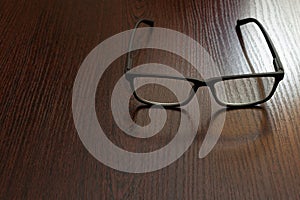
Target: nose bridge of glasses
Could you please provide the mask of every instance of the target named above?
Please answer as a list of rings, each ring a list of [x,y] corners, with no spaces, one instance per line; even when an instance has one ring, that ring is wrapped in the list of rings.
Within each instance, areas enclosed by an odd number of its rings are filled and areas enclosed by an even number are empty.
[[[207,85],[206,81],[201,79],[197,79],[187,78],[188,81],[193,82],[194,86],[195,87],[193,87],[195,91],[200,87],[207,86]]]

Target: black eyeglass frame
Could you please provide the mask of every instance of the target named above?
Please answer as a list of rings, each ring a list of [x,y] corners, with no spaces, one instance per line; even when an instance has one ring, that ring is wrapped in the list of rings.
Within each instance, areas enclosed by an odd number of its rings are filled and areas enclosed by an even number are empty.
[[[250,23],[254,23],[258,26],[264,37],[266,41],[272,55],[273,59],[273,65],[276,72],[261,73],[257,73],[237,75],[222,76],[205,80],[206,81],[193,78],[185,77],[178,77],[165,75],[153,74],[143,74],[131,73],[127,72],[132,68],[132,62],[133,60],[131,52],[132,52],[132,46],[135,34],[137,29],[141,23],[143,23],[152,27],[154,26],[154,21],[147,19],[142,19],[137,22],[134,29],[130,39],[129,45],[129,49],[127,54],[125,72],[125,77],[130,83],[133,93],[134,97],[139,101],[147,105],[158,105],[171,108],[176,107],[183,106],[189,103],[194,96],[198,89],[203,86],[208,86],[210,89],[217,103],[223,106],[232,107],[245,107],[252,106],[263,103],[269,100],[274,94],[280,81],[284,78],[284,70],[281,62],[277,52],[274,45],[265,29],[262,25],[257,19],[251,18],[247,18],[237,21],[236,30],[237,34],[241,34],[240,26]],[[258,101],[247,103],[225,103],[219,100],[216,93],[215,88],[215,84],[222,81],[238,79],[249,78],[258,78],[261,77],[274,77],[275,79],[273,86],[269,95],[263,99]],[[192,89],[189,96],[185,101],[176,103],[165,103],[150,101],[139,97],[136,93],[134,86],[134,79],[139,77],[139,78],[143,77],[164,78],[189,81],[193,84]]]

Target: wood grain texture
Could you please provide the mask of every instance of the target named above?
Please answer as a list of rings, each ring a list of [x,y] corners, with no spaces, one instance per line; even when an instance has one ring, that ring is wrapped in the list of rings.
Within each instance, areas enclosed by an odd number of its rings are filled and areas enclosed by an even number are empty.
[[[274,0],[200,1],[136,0],[41,1],[33,0],[29,1],[1,0],[0,5],[0,157],[0,199],[299,199],[300,183],[300,91],[300,45],[298,41],[300,37],[300,2],[296,0]],[[201,119],[198,133],[192,145],[182,157],[166,168],[146,174],[135,174],[123,173],[107,167],[92,157],[85,148],[77,135],[72,116],[72,88],[79,67],[86,55],[98,44],[113,35],[132,28],[138,18],[149,18],[155,20],[155,26],[176,30],[188,35],[196,40],[207,49],[224,74],[238,74],[250,71],[234,30],[237,18],[254,17],[261,21],[270,35],[279,53],[287,75],[279,86],[274,96],[270,101],[258,108],[233,110],[227,111],[226,122],[220,139],[213,151],[205,159],[198,159],[198,152],[206,133],[210,115],[208,91],[202,88],[197,94],[201,111]],[[111,93],[115,83],[122,75],[125,58],[123,55],[105,72],[107,76],[99,84],[106,83],[106,88],[98,88],[96,102],[99,121],[107,133],[108,138],[117,145],[130,151],[145,152],[158,149],[168,143],[172,138],[180,113],[173,110],[167,111],[168,121],[161,133],[148,140],[130,138],[119,129],[114,122],[109,107]],[[272,64],[264,49],[264,45],[255,27],[244,28],[245,41],[255,71],[272,71]],[[169,53],[150,50],[142,50],[139,55],[135,65],[155,61],[170,65],[182,72],[193,74],[192,69],[181,67],[189,65]],[[137,123],[146,125],[149,121],[147,109],[140,109],[135,116]],[[141,105],[133,100],[132,108]]]

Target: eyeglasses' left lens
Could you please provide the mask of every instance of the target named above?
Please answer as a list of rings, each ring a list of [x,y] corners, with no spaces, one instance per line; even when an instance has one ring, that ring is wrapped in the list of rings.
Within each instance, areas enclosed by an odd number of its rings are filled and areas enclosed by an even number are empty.
[[[133,83],[135,92],[137,96],[141,99],[149,102],[155,104],[169,105],[174,104],[180,104],[187,100],[193,94],[192,89],[192,83],[186,80],[169,78],[146,77],[135,77]]]
[[[271,93],[275,83],[275,77],[251,77],[249,78],[242,78],[226,80],[218,82],[214,85],[216,95],[219,100],[226,105],[235,106],[251,104],[259,102],[265,100]]]

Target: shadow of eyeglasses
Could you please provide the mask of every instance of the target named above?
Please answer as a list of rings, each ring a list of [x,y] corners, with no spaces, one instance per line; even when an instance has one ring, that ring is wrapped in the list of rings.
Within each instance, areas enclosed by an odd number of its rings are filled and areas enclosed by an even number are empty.
[[[223,143],[222,150],[227,148],[229,146],[233,148],[250,141],[254,141],[261,137],[265,136],[266,134],[270,133],[270,126],[268,125],[269,117],[268,113],[265,106],[251,106],[253,107],[239,108],[225,108],[221,109],[215,113],[211,117],[210,126],[215,126],[213,124],[218,122],[218,117],[226,113],[227,119],[230,114],[236,111],[245,111],[258,112],[262,115],[258,121],[260,122],[260,131],[255,133],[251,131],[243,133],[243,141],[237,136],[229,136],[225,134],[222,135]],[[221,137],[221,133],[207,132],[202,142],[199,152],[199,158],[203,158],[209,154],[213,149]],[[145,105],[138,105],[134,111],[132,117],[137,116],[139,112],[144,111],[150,109],[163,109],[175,112],[179,112],[190,119],[189,113],[183,108],[170,108],[156,107]],[[198,128],[198,133],[203,134],[202,130],[207,130],[207,128],[200,130]],[[252,115],[254,118],[257,113]],[[238,144],[233,146],[232,143]],[[194,138],[197,138],[199,139],[199,137]],[[226,127],[226,121],[225,124]]]

